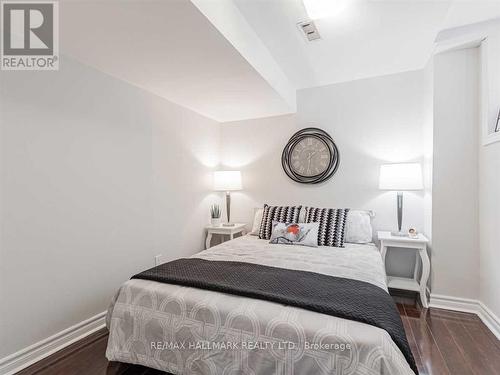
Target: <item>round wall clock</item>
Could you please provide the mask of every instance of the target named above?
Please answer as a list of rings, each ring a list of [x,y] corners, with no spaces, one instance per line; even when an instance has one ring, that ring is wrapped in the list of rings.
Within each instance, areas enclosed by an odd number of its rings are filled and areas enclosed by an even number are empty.
[[[282,165],[285,172],[292,180],[301,183],[314,184],[323,182],[330,178],[337,171],[339,164],[339,152],[331,136],[323,130],[316,128],[306,128],[299,131],[292,136],[285,147],[282,154]]]

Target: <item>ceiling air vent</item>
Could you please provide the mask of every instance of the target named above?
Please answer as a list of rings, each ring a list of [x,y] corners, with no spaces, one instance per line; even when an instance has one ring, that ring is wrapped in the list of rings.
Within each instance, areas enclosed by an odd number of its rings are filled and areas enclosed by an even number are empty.
[[[298,25],[299,29],[303,32],[306,38],[310,41],[320,39],[321,37],[313,21],[305,21],[298,23]]]

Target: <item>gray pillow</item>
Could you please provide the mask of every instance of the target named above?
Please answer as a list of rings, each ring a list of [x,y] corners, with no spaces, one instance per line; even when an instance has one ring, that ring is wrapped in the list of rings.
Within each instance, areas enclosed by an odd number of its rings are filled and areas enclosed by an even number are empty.
[[[297,245],[313,247],[318,247],[318,235],[319,223],[281,223],[273,220],[272,227],[272,232],[270,242],[272,244],[278,244]]]

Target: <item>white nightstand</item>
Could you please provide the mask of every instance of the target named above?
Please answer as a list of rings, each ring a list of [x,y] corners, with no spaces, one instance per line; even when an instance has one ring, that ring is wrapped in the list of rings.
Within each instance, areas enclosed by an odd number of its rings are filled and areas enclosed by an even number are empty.
[[[206,249],[210,248],[211,239],[214,234],[223,235],[228,235],[231,241],[233,239],[235,234],[241,233],[241,235],[245,235],[245,228],[246,224],[241,223],[237,223],[233,226],[224,226],[222,225],[218,226],[214,226],[210,225],[206,227],[207,235],[205,245]]]
[[[427,251],[427,247],[428,239],[420,233],[417,238],[393,236],[391,232],[383,231],[378,231],[378,238],[381,244],[381,254],[385,266],[385,260],[388,247],[392,247],[397,248],[402,251],[406,251],[408,249],[416,249],[416,261],[413,278],[406,278],[390,276],[387,276],[387,283],[389,288],[413,291],[420,293],[420,298],[423,306],[427,308],[428,304],[426,295],[427,283],[430,271],[430,263]],[[420,257],[422,268],[422,272],[420,280],[417,280],[420,264],[419,259]]]

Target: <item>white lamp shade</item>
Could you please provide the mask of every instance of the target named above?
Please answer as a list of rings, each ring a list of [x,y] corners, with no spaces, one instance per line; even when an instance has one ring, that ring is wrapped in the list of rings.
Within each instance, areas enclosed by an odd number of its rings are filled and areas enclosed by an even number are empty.
[[[423,189],[422,170],[420,163],[402,163],[400,164],[385,164],[380,166],[379,189],[384,190],[393,190],[397,191],[410,190],[419,190]]]
[[[219,191],[229,191],[242,190],[241,171],[214,171],[214,190]]]

